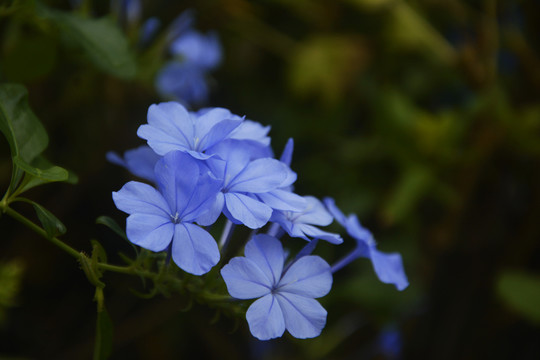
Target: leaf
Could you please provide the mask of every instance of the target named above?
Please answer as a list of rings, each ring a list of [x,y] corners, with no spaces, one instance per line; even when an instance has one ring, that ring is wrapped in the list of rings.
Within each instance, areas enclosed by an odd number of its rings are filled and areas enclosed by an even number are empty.
[[[30,163],[33,159],[44,151],[48,144],[48,137],[44,127],[39,120],[31,110],[27,99],[28,93],[24,86],[17,84],[2,84],[0,87],[0,130],[7,139],[11,150],[12,157],[19,157],[23,162]]]
[[[127,241],[129,241],[125,232],[117,223],[116,221],[111,218],[107,216],[101,216],[96,219],[96,223],[99,224],[105,225],[118,235]]]
[[[105,17],[99,19],[85,18],[73,13],[64,12],[47,8],[44,6],[40,6],[40,13],[43,17],[52,21],[59,29],[64,36],[67,43],[80,48],[92,63],[102,70],[112,75],[120,78],[129,79],[134,77],[136,73],[136,61],[129,47],[127,39],[113,20]]]
[[[24,171],[45,182],[67,181],[69,177],[69,174],[67,170],[58,166],[50,165],[50,167],[43,169],[33,166],[21,159],[20,157],[16,156],[14,159],[15,164],[20,167]]]
[[[535,323],[540,324],[540,276],[518,271],[504,271],[497,281],[497,290],[499,295],[506,303],[511,308],[522,316]]]
[[[107,359],[110,355],[112,351],[113,325],[107,310],[103,307],[101,311],[98,311],[97,315],[96,334],[93,360],[100,360]]]
[[[30,200],[26,201],[32,204],[40,221],[49,237],[54,237],[60,235],[65,234],[67,230],[64,224],[54,215],[49,211],[40,205]]]

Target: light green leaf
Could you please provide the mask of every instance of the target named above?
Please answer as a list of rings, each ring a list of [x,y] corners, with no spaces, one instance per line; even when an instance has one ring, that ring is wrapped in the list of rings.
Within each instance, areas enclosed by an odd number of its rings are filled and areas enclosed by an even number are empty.
[[[50,20],[57,26],[68,43],[81,49],[90,61],[94,63],[100,69],[114,76],[126,79],[133,78],[136,73],[136,61],[129,47],[128,41],[115,22],[109,18],[103,18],[95,19],[82,17],[76,14],[54,10],[41,6],[40,13],[43,17]]]
[[[0,130],[8,140],[12,156],[20,158],[24,162],[29,163],[36,157],[44,151],[48,144],[48,136],[42,124],[32,111],[28,103],[27,97],[28,93],[24,86],[17,84],[2,84],[0,87]]]
[[[540,324],[540,276],[518,271],[505,271],[499,278],[497,282],[497,287],[498,293],[508,306],[521,315],[531,321]]]
[[[49,167],[42,169],[31,165],[20,158],[17,155],[14,159],[15,164],[28,173],[41,180],[45,182],[63,181],[67,181],[69,177],[69,174],[67,170],[58,166],[50,165]]]
[[[113,325],[107,310],[103,306],[102,310],[97,312],[96,336],[94,350],[94,360],[102,360],[107,359],[110,355],[112,351]]]

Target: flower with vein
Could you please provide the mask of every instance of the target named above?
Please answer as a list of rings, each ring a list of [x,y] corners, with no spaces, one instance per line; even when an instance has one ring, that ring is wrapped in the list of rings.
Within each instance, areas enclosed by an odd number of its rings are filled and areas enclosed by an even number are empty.
[[[255,235],[245,246],[245,257],[235,257],[226,265],[222,268],[221,273],[230,295],[238,299],[252,299],[259,298],[247,310],[246,317],[251,332],[257,339],[264,340],[281,337],[286,330],[293,336],[297,338],[312,338],[318,336],[326,324],[327,312],[315,298],[322,297],[330,291],[332,284],[332,277],[329,265],[320,257],[311,255],[302,257],[296,260],[292,264],[285,266],[285,255],[280,240],[265,234]]]

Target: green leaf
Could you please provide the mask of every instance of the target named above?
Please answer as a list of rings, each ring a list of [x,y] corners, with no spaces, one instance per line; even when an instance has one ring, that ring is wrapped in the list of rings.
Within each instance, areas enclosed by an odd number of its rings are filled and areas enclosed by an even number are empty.
[[[31,200],[26,198],[18,197],[13,199],[13,201],[18,201],[27,203],[33,206],[40,221],[42,225],[48,236],[53,237],[60,235],[65,234],[67,230],[64,224],[54,215],[49,211],[42,206]]]
[[[133,78],[136,74],[136,61],[129,47],[128,41],[115,22],[109,18],[105,18],[95,19],[82,17],[76,14],[54,10],[41,6],[40,13],[43,17],[50,20],[58,27],[68,44],[77,47],[82,50],[89,60],[102,70],[114,76],[126,79]]]
[[[499,278],[497,282],[497,289],[499,294],[509,307],[527,319],[535,323],[540,324],[540,276],[518,271],[505,271]]]
[[[28,103],[27,97],[28,93],[24,86],[17,84],[2,84],[0,87],[0,130],[8,140],[11,152],[13,158],[18,157],[24,162],[29,163],[36,157],[44,151],[48,144],[48,137],[44,127],[32,111]]]
[[[107,359],[110,355],[112,351],[113,325],[107,310],[104,308],[97,313],[96,336],[94,350],[94,360],[102,360]]]
[[[33,176],[45,182],[67,181],[69,177],[69,174],[67,170],[58,166],[50,165],[49,167],[42,169],[31,165],[20,158],[17,155],[14,159],[15,164],[23,170]]]
[[[28,200],[33,206],[39,219],[45,230],[48,236],[53,237],[60,235],[65,234],[67,230],[64,224],[54,215],[49,211],[40,205],[32,201]]]

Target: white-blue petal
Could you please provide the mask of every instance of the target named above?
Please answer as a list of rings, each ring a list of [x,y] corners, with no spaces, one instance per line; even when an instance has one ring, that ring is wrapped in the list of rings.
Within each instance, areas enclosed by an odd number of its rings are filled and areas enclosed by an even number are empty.
[[[401,291],[408,287],[409,283],[403,267],[401,255],[397,253],[393,253],[387,254],[379,251],[373,247],[371,249],[371,260],[375,271],[378,277],[381,282],[395,285],[397,289]]]
[[[160,192],[148,184],[132,181],[127,183],[117,192],[112,193],[113,200],[118,209],[129,214],[139,213],[144,214],[153,214],[157,215],[168,216],[171,210],[168,204]]]
[[[273,284],[255,262],[245,257],[236,257],[228,261],[230,262],[221,269],[221,274],[226,284],[229,294],[233,297],[239,299],[251,299],[260,297],[270,293]]]
[[[277,290],[281,293],[287,292],[307,297],[316,298],[324,296],[331,290],[332,282],[332,277],[329,264],[318,256],[309,255],[302,257],[293,263],[287,270],[280,281]]]
[[[292,336],[302,339],[315,337],[320,334],[326,323],[327,311],[320,305],[319,301],[290,293],[277,293],[275,296],[278,301],[284,317],[286,328]]]
[[[332,233],[321,230],[313,225],[305,224],[295,224],[294,226],[295,230],[302,232],[305,235],[312,238],[315,238],[327,241],[333,244],[339,244],[343,243],[343,240],[339,234]]]
[[[290,219],[295,223],[303,223],[315,225],[326,226],[330,224],[333,219],[332,215],[328,212],[322,203],[316,198],[312,196],[304,196],[307,203],[306,207],[300,214],[291,214],[292,218]]]
[[[167,217],[147,214],[133,214],[128,217],[126,223],[126,235],[131,242],[144,248],[156,252],[163,251],[168,247],[173,237],[174,226]]]
[[[272,286],[277,285],[282,273],[284,262],[284,254],[282,245],[280,241],[274,237],[264,234],[260,234],[255,236],[246,244],[244,252],[246,257],[256,263],[267,277],[272,285]]]
[[[257,200],[251,198],[246,195],[238,193],[225,193],[225,206],[228,213],[232,218],[231,221],[237,223],[241,223],[252,229],[258,229],[266,224],[272,214],[272,209],[268,206]]]
[[[194,127],[190,116],[186,109],[180,104],[175,102],[165,102],[158,104],[154,104],[149,107],[148,114],[148,125],[144,125],[140,126],[137,133],[139,137],[146,139],[156,153],[163,155],[169,151],[177,149],[188,149],[193,147]]]
[[[206,273],[214,266],[218,263],[220,256],[219,250],[217,244],[212,236],[208,232],[197,225],[186,223],[181,223],[174,226],[174,236],[172,248],[172,256],[173,260],[180,268],[189,273],[196,275],[201,275]]]
[[[168,153],[157,163],[155,168],[156,180],[159,188],[171,209],[171,215],[175,216],[177,212],[180,216],[186,208],[199,179],[199,167],[197,161],[187,154],[180,151],[173,151]]]
[[[274,296],[269,294],[254,302],[248,309],[246,313],[246,318],[252,335],[261,340],[267,340],[283,336],[285,329],[285,323],[283,313],[278,302]]]
[[[264,193],[257,194],[257,197],[265,203],[274,209],[278,210],[287,211],[301,211],[305,208],[307,204],[306,200],[302,197],[290,191],[280,189],[276,189],[271,191]]]
[[[277,160],[268,158],[253,160],[235,177],[227,187],[229,191],[257,193],[267,192],[276,189],[283,181],[287,175],[287,169],[285,165]]]

